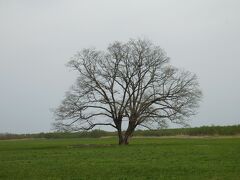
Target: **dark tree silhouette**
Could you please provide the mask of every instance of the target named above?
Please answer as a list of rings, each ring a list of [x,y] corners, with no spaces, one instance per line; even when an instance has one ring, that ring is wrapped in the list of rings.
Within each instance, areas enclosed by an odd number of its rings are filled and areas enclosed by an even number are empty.
[[[67,65],[78,72],[78,77],[76,82],[67,94],[62,103],[55,111],[55,115],[56,119],[55,126],[58,130],[67,130],[72,131],[89,130],[95,127],[104,125],[116,128],[119,138],[119,144],[128,144],[129,137],[132,135],[137,126],[141,126],[151,129],[162,127],[169,121],[180,124],[185,125],[190,116],[195,114],[202,95],[198,84],[196,75],[186,71],[177,69],[169,64],[169,59],[166,54],[160,47],[153,45],[150,41],[138,39],[132,40],[126,43],[115,42],[109,46],[106,52],[98,51],[94,49],[85,49],[76,54]],[[123,121],[128,121],[128,126],[125,131],[121,130]]]

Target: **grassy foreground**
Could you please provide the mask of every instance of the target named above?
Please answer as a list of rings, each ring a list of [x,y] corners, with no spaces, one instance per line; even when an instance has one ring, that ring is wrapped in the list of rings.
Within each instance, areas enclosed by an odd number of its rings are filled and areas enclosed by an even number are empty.
[[[0,141],[0,179],[152,179],[227,179],[232,180],[240,178],[240,138],[142,138],[138,138],[132,139],[129,146],[117,146],[115,138],[103,138],[79,139],[75,138],[73,139],[43,139],[21,140],[4,140]]]

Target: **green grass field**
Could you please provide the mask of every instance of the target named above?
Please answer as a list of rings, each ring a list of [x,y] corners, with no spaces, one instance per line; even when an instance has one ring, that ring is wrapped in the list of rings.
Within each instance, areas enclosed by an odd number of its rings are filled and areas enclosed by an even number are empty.
[[[210,137],[206,138],[136,138],[131,140],[130,145],[126,146],[120,146],[116,145],[117,140],[115,138],[69,139],[47,139],[17,140],[4,140],[0,141],[0,179],[90,179],[185,179],[209,179],[213,180],[218,179],[234,180],[240,179],[240,138],[213,138]]]

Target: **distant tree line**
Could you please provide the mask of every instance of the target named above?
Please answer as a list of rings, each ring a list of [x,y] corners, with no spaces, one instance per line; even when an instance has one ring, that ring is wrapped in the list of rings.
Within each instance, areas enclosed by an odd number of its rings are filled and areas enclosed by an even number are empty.
[[[230,126],[205,126],[193,128],[182,128],[172,129],[150,130],[137,130],[134,132],[134,136],[160,136],[178,136],[182,135],[195,136],[231,136],[240,135],[240,125],[234,125]],[[96,130],[89,131],[85,131],[72,133],[68,132],[51,132],[47,133],[25,134],[18,134],[4,133],[0,133],[0,140],[16,139],[20,139],[41,138],[48,139],[69,138],[95,138],[106,137],[117,136],[117,132],[109,132],[101,130],[95,129]]]

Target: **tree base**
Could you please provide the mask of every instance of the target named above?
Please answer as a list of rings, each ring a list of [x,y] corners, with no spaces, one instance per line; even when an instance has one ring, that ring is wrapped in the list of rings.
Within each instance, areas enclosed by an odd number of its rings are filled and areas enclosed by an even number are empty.
[[[130,139],[128,137],[124,137],[124,138],[119,139],[119,145],[128,145],[129,143],[128,139]]]

